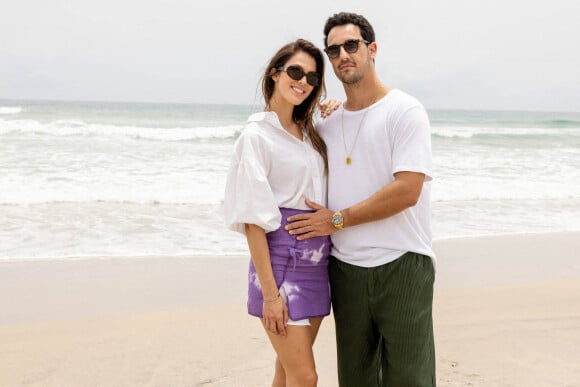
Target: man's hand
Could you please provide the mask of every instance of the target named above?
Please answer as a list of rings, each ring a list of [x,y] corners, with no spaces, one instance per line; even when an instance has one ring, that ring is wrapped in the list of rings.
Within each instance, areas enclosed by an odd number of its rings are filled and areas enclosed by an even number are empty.
[[[306,199],[306,204],[310,207],[317,211],[313,213],[304,213],[291,216],[287,219],[289,223],[285,228],[292,235],[297,235],[297,239],[300,240],[308,239],[313,237],[330,235],[336,232],[337,230],[332,223],[332,217],[334,212],[316,203]]]

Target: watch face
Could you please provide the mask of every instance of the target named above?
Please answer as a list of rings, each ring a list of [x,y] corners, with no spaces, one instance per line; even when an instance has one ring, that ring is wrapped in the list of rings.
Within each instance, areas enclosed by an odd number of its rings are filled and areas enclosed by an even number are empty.
[[[336,214],[337,215],[333,215],[332,221],[334,225],[340,225],[342,222],[342,217],[340,215]]]

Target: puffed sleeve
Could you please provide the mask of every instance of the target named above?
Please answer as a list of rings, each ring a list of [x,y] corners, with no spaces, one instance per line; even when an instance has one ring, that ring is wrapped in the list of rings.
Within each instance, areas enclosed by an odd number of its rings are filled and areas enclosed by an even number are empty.
[[[246,128],[236,142],[235,148],[226,182],[224,206],[226,226],[231,230],[245,234],[245,224],[256,224],[267,232],[277,230],[281,224],[281,214],[267,177],[268,163],[269,165],[267,146],[263,137],[251,128]]]

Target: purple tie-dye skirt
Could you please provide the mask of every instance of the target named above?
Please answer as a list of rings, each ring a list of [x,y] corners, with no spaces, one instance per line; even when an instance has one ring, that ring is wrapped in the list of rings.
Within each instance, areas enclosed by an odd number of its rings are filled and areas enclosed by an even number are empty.
[[[290,235],[284,228],[287,223],[286,218],[292,215],[311,211],[284,208],[280,208],[282,216],[282,223],[280,228],[266,234],[269,247],[270,256],[273,272],[278,288],[283,287],[288,297],[288,307],[289,315],[292,320],[299,320],[314,317],[328,316],[330,312],[330,296],[328,272],[328,259],[330,251],[330,236],[316,237],[301,241],[296,240],[295,236]],[[259,280],[253,263],[250,259],[248,301],[248,314],[262,318],[263,299]]]

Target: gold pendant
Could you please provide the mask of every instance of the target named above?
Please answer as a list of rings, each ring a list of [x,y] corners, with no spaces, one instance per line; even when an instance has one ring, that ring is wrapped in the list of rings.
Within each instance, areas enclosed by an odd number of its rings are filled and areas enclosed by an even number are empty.
[[[349,165],[351,164],[351,159],[352,158],[348,157],[346,159],[346,164]]]

